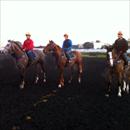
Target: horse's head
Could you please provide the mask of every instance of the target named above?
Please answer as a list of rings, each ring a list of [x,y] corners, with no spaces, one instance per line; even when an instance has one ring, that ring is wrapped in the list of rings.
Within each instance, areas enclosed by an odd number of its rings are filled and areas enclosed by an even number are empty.
[[[46,47],[44,48],[43,52],[47,54],[48,53],[52,52],[56,52],[57,45],[53,42],[55,41],[50,40]]]
[[[20,51],[21,51],[22,46],[21,48],[22,44],[20,42],[11,40],[8,40],[8,44],[5,46],[3,51],[6,53],[12,54],[17,52]]]
[[[105,45],[101,48],[104,49],[108,50],[106,51],[108,52],[112,51],[113,48],[112,45]]]
[[[8,42],[4,48],[3,51],[5,53],[13,54],[14,53],[12,47],[11,40],[8,40]]]
[[[114,65],[114,61],[118,62],[116,63],[120,62],[120,54],[117,54],[117,51],[113,48],[112,50],[108,52],[109,59],[110,63],[110,66],[113,66]]]
[[[110,52],[112,51],[108,52],[109,60],[110,66],[112,67],[114,63],[112,52]]]

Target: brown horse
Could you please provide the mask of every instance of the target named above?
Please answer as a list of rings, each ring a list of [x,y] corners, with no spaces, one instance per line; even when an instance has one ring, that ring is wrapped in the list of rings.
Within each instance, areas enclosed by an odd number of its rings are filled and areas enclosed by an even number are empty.
[[[107,80],[108,84],[107,82],[107,92],[106,96],[109,96],[109,94],[111,90],[113,78],[114,75],[117,79],[118,87],[118,96],[122,96],[123,87],[123,83],[124,67],[124,61],[120,56],[122,55],[118,54],[117,54],[116,50],[111,47],[113,46],[108,47],[106,48],[107,50],[108,61]]]
[[[78,67],[78,81],[80,84],[81,80],[81,77],[83,70],[82,57],[80,52],[76,51],[72,51],[72,52],[74,56],[74,58],[73,58],[71,63],[67,63],[67,59],[62,49],[62,48],[52,41],[49,41],[49,42],[46,47],[45,47],[43,51],[44,51],[45,54],[50,52],[53,51],[56,59],[57,61],[57,65],[60,71],[59,78],[59,82],[58,87],[63,87],[64,85],[64,68],[67,66],[70,68],[71,72],[69,83],[71,83],[72,79],[72,67],[73,69],[74,65],[77,65]]]
[[[4,53],[8,53],[9,54],[14,55],[15,59],[16,59],[16,63],[20,71],[22,78],[22,83],[20,84],[20,88],[24,88],[25,82],[24,83],[25,73],[27,68],[32,65],[31,62],[29,65],[29,59],[26,53],[26,51],[25,53],[22,49],[22,44],[20,42],[16,41],[8,40],[9,43],[6,45],[3,51]],[[34,62],[32,63],[34,64],[38,64],[39,63],[41,65],[42,71],[44,77],[42,78],[44,78],[44,82],[46,81],[44,65],[44,53],[42,51],[38,50],[33,50],[33,53],[34,51],[36,57]],[[39,78],[37,75],[36,78],[35,83],[37,83],[39,79]]]

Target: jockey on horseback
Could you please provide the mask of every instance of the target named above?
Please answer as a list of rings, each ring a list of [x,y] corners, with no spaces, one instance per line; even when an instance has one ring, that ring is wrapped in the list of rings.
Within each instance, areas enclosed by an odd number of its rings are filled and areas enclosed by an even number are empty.
[[[70,60],[72,56],[71,56],[72,42],[69,38],[68,40],[68,34],[64,34],[65,41],[64,39],[63,43],[62,48],[63,49],[65,54],[67,58],[67,63],[72,62]]]
[[[32,39],[30,39],[31,35],[30,33],[27,33],[25,34],[27,39],[24,41],[24,42],[22,47],[24,52],[25,51],[26,52],[28,56],[30,61],[34,61],[35,58],[35,54],[33,53],[34,43]]]
[[[116,39],[114,44],[113,45],[114,50],[115,48],[117,55],[118,53],[119,58],[122,58],[124,60],[125,64],[130,64],[130,59],[127,55],[128,46],[128,42],[124,37],[123,39],[123,34],[120,30],[118,33],[118,39]]]

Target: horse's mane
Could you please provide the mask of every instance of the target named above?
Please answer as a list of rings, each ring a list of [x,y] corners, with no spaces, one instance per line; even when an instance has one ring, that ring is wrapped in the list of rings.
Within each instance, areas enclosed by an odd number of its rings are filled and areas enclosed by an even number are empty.
[[[8,42],[16,44],[22,51],[22,43],[20,41],[8,40]]]
[[[108,51],[106,52],[109,52],[113,50],[113,46],[111,45],[105,45],[102,47]]]
[[[52,44],[54,44],[58,47],[57,48],[61,50],[62,48],[52,40],[48,41]]]
[[[63,49],[58,45],[56,44],[59,49]]]

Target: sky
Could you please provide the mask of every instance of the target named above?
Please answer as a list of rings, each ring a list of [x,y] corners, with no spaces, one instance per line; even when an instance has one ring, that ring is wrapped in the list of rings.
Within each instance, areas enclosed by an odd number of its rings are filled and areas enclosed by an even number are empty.
[[[64,38],[64,33],[68,33],[70,39],[72,40],[73,44],[82,44],[87,41],[94,41],[99,40],[106,43],[113,43],[117,37],[117,32],[121,30],[123,33],[126,39],[130,38],[130,18],[129,10],[130,2],[127,0],[104,1],[100,0],[96,1],[90,1],[84,0],[80,1],[76,0],[66,1],[55,1],[57,0],[49,1],[42,1],[38,0],[38,1],[33,0],[23,1],[13,1],[5,0],[7,1],[1,0],[1,18],[0,23],[1,21],[0,40],[0,46],[6,45],[8,39],[20,41],[23,43],[26,38],[25,35],[26,32],[30,32],[32,36],[30,37],[33,39],[35,46],[43,45],[44,47],[48,43],[49,39],[54,41],[61,46],[63,42]]]

